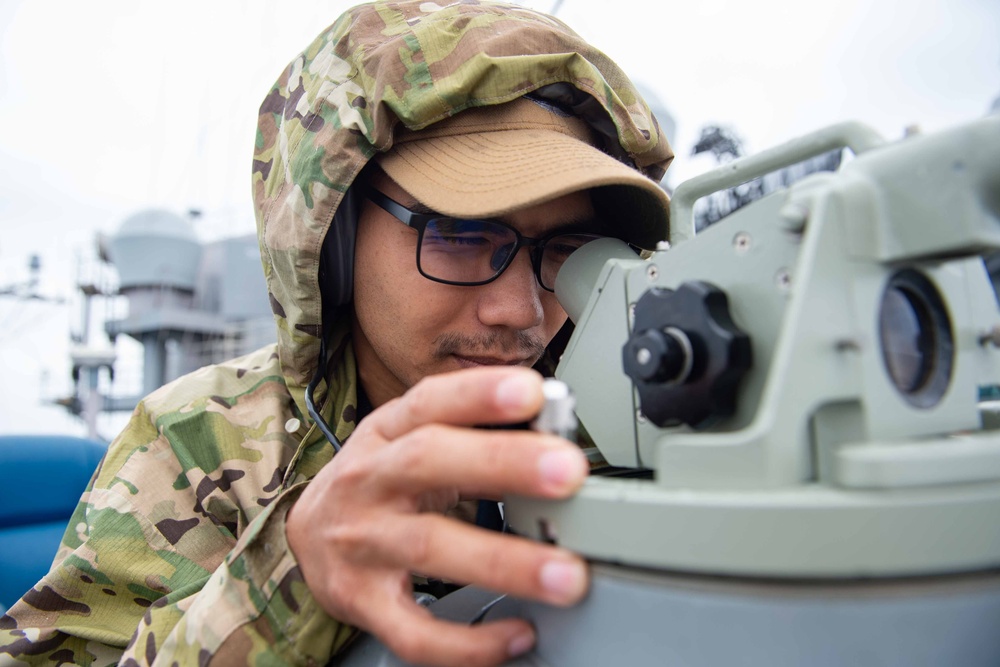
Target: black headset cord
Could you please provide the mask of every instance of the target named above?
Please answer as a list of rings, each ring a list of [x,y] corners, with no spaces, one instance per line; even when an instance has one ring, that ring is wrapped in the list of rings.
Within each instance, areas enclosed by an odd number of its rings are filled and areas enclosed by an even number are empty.
[[[315,375],[307,387],[305,393],[305,400],[308,414],[314,421],[320,430],[334,448],[335,452],[339,452],[342,445],[338,438],[334,435],[333,431],[325,420],[316,408],[313,396],[316,388],[325,375],[326,361],[326,341],[324,336],[321,340],[319,356],[319,361]]]

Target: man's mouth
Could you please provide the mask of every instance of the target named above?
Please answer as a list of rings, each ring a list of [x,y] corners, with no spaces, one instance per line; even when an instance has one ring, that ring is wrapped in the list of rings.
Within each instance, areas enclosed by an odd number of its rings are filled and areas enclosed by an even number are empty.
[[[452,354],[453,358],[463,367],[468,368],[480,366],[530,366],[534,363],[533,359],[522,357],[513,358],[509,357],[476,356],[457,354]]]

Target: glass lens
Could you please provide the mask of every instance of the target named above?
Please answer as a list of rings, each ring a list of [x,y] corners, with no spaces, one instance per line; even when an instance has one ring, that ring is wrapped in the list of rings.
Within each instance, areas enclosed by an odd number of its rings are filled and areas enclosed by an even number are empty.
[[[880,331],[885,363],[895,385],[902,393],[913,393],[924,385],[933,367],[934,341],[934,329],[926,312],[921,303],[905,290],[892,286],[885,294],[880,314]]]
[[[445,218],[439,218],[428,223],[424,230],[419,259],[421,272],[436,279],[459,283],[474,283],[489,280],[505,267],[517,243],[516,233],[512,229],[494,222]]]
[[[601,237],[588,234],[568,234],[549,238],[544,246],[539,269],[539,278],[543,287],[550,290],[554,290],[555,280],[559,270],[570,254],[584,245]]]

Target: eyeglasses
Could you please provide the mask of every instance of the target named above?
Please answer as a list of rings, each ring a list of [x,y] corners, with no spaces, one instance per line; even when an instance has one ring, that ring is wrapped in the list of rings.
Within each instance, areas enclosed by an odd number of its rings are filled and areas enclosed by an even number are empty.
[[[434,281],[451,285],[472,286],[487,284],[498,278],[512,262],[521,246],[528,246],[534,272],[539,284],[548,291],[554,291],[555,279],[560,268],[571,253],[586,244],[603,237],[595,234],[562,232],[540,239],[524,237],[516,229],[500,221],[455,218],[433,213],[419,213],[405,207],[374,188],[369,188],[367,198],[404,224],[418,231],[417,266],[422,276]]]

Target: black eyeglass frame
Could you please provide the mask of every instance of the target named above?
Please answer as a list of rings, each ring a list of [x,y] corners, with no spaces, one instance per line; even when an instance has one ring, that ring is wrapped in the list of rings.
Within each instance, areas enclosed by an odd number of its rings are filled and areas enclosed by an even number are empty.
[[[510,230],[515,236],[515,246],[503,263],[493,276],[485,280],[471,282],[447,280],[430,275],[423,270],[420,259],[425,229],[432,221],[446,219],[462,219],[437,213],[422,213],[414,211],[401,204],[374,187],[368,187],[366,195],[368,199],[404,224],[418,232],[416,260],[419,273],[427,279],[444,284],[460,286],[478,286],[488,284],[499,278],[511,264],[522,247],[528,247],[534,274],[539,285],[550,293],[555,291],[543,282],[541,275],[541,264],[545,246],[552,239],[569,235],[594,237],[594,240],[607,237],[598,234],[579,232],[563,229],[539,239],[524,236],[514,227],[496,219],[478,219],[468,218],[464,220],[490,223]]]

